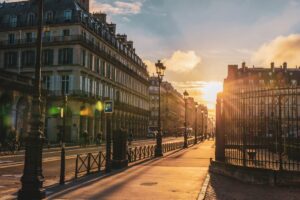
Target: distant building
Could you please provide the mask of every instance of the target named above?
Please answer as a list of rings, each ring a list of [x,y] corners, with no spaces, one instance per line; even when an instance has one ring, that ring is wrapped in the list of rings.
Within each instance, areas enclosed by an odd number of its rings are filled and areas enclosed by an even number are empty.
[[[170,136],[177,134],[178,129],[184,126],[184,103],[183,96],[168,82],[162,82],[160,90],[161,94],[161,126],[162,130],[165,134]],[[158,127],[158,115],[159,93],[158,79],[155,75],[150,78],[150,86],[149,90],[150,98],[150,112],[149,127]]]
[[[115,102],[115,110],[112,116],[113,129],[124,128],[132,132],[135,138],[146,136],[149,117],[149,78],[147,67],[136,53],[132,41],[128,40],[126,35],[116,34],[116,24],[107,23],[105,13],[89,13],[89,0],[44,0],[43,63],[42,69],[43,83],[43,88],[48,91],[46,110],[45,130],[48,134],[48,139],[53,142],[57,142],[57,136],[62,126],[59,116],[51,114],[49,110],[62,106],[64,94],[68,96],[67,128],[66,137],[66,142],[77,142],[82,132],[87,131],[92,142],[97,133],[106,131],[106,122],[105,117],[98,102],[102,102],[108,98]],[[30,77],[34,77],[36,33],[37,20],[37,6],[34,0],[8,3],[4,2],[0,5],[0,69],[19,73]]]
[[[287,63],[283,63],[283,65],[276,67],[272,62],[269,68],[259,67],[246,67],[246,63],[242,63],[242,65],[239,69],[237,65],[228,65],[228,74],[224,81],[224,92],[237,90],[248,89],[268,88],[277,87],[292,86],[296,86],[300,84],[300,69],[296,67],[297,68],[288,68]]]
[[[162,119],[163,129],[167,135],[172,136],[178,132],[178,129],[184,125],[184,113],[185,115],[184,107],[184,103],[183,96],[168,82],[162,82],[162,87],[164,91],[162,102],[162,111],[161,109],[162,115]]]

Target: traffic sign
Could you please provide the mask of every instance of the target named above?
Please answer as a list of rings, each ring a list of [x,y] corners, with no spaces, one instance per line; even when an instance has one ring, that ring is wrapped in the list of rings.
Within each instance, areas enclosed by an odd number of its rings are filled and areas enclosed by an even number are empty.
[[[106,100],[108,101],[104,101],[104,113],[113,113],[113,101],[111,100]]]

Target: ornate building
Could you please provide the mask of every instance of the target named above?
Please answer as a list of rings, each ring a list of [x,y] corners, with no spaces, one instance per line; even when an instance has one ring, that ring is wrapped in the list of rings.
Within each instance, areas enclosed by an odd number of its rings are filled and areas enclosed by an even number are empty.
[[[185,115],[184,107],[184,103],[183,96],[168,82],[162,82],[160,90],[161,94],[161,127],[164,133],[169,136],[176,135],[179,128],[184,126],[184,113]],[[158,94],[159,90],[157,77],[153,76],[150,79],[150,86],[149,90],[150,96],[150,114],[149,127],[157,127],[158,121],[158,108],[159,98]]]
[[[59,116],[50,112],[63,105],[64,94],[68,96],[67,126],[66,141],[71,142],[77,142],[82,131],[87,131],[92,141],[99,131],[105,132],[105,117],[101,109],[101,101],[111,98],[115,103],[115,110],[112,116],[113,130],[122,127],[128,129],[137,137],[142,137],[146,135],[149,115],[149,85],[147,67],[136,53],[132,41],[127,40],[127,36],[116,34],[116,24],[107,23],[106,14],[100,13],[89,14],[89,0],[66,0],[62,1],[44,0],[43,62],[42,72],[44,89],[48,91],[46,123],[45,131],[50,141],[56,141],[62,124]],[[36,30],[37,20],[37,6],[32,0],[19,2],[5,3],[0,4],[0,68],[3,70],[16,72],[30,77],[34,76]]]

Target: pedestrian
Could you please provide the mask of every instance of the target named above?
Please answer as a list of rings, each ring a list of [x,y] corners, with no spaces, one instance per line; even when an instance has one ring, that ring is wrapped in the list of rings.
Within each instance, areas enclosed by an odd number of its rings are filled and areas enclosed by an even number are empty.
[[[133,135],[132,131],[130,131],[128,140],[129,142],[129,144],[130,146],[133,140]]]
[[[83,134],[84,140],[84,146],[85,148],[88,142],[88,133],[86,129]]]
[[[97,133],[99,134],[96,135],[96,144],[99,145],[101,144],[102,136],[102,132],[101,131]]]

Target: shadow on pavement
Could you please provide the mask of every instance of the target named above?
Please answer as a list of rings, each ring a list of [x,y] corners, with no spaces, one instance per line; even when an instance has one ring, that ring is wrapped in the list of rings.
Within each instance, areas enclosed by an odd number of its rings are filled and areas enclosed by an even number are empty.
[[[210,182],[205,195],[205,200],[296,200],[300,198],[300,188],[292,187],[285,187],[262,185],[254,185],[241,182],[232,178],[216,174],[210,173]]]

